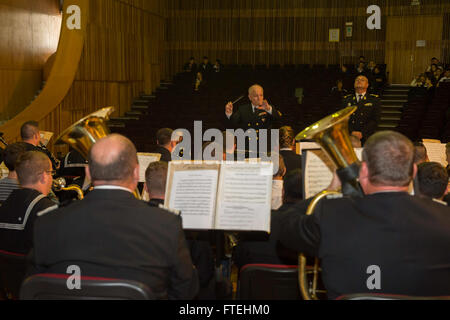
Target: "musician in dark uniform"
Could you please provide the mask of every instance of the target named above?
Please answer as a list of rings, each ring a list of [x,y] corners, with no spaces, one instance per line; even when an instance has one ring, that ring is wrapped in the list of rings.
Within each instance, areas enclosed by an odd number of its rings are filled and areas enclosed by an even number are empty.
[[[252,128],[258,131],[261,129],[270,129],[272,126],[274,121],[280,120],[282,115],[275,107],[270,105],[264,98],[264,93],[263,88],[259,85],[255,84],[249,88],[248,97],[251,103],[239,106],[237,111],[233,112],[233,103],[229,102],[225,108],[225,112],[226,116],[234,127],[243,129],[245,131]]]
[[[408,194],[408,187],[417,170],[414,160],[414,148],[409,139],[399,133],[391,131],[382,131],[374,134],[367,141],[363,151],[359,180],[365,197],[347,197],[321,200],[311,215],[306,216],[304,210],[291,210],[275,217],[283,226],[280,235],[281,242],[288,247],[321,258],[323,282],[328,291],[328,297],[333,299],[343,294],[370,293],[400,294],[414,296],[431,296],[450,295],[450,256],[447,251],[450,246],[450,216],[448,207],[431,200]]]
[[[343,108],[350,106],[357,106],[358,108],[355,113],[352,114],[349,120],[349,130],[350,134],[356,136],[363,142],[367,140],[369,136],[373,134],[376,130],[379,118],[381,106],[381,103],[378,95],[368,93],[367,91],[369,84],[367,77],[360,75],[355,80],[355,93],[344,97],[343,102]]]
[[[26,143],[26,147],[27,151],[38,151],[42,152],[47,155],[52,163],[53,170],[58,170],[60,165],[59,161],[52,154],[46,147],[41,144],[41,138],[40,134],[39,125],[37,121],[26,121],[21,127],[21,138],[24,143]]]

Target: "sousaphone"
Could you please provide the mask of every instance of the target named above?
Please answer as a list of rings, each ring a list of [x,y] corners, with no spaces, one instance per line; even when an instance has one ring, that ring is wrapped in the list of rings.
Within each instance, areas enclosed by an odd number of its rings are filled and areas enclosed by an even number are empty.
[[[362,196],[363,193],[357,179],[358,178],[360,163],[355,153],[351,143],[348,127],[348,119],[357,109],[357,107],[348,107],[334,113],[306,128],[295,137],[296,141],[300,141],[306,139],[314,139],[321,147],[337,167],[336,172],[341,181],[342,187],[342,194],[345,196]],[[318,283],[321,271],[318,258],[316,258],[312,267],[306,266],[306,256],[300,253],[299,258],[299,281],[300,289],[303,299],[308,300],[319,300],[318,294],[324,294],[326,291],[319,289]],[[341,196],[339,192],[325,190],[314,197],[309,206],[306,213],[308,215],[312,214],[317,204],[324,198],[332,196]]]
[[[57,145],[67,144],[77,151],[87,160],[90,148],[99,140],[110,134],[110,131],[106,124],[106,122],[114,111],[114,107],[105,107],[83,118],[65,130],[57,139],[55,143]],[[136,198],[140,199],[138,190],[135,190],[134,194]]]

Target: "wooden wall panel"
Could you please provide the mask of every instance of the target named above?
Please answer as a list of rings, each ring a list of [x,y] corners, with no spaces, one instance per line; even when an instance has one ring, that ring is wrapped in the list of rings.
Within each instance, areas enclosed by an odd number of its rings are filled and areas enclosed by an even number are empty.
[[[96,0],[87,2],[86,10],[81,13],[87,24],[83,28],[84,44],[74,80],[69,90],[64,94],[64,98],[54,105],[49,107],[53,111],[42,114],[34,119],[39,121],[42,130],[55,132],[55,138],[64,130],[72,124],[88,114],[106,106],[115,106],[115,115],[122,115],[131,108],[131,102],[143,92],[150,93],[158,86],[165,67],[164,45],[165,37],[167,9],[167,2],[163,0]],[[16,129],[24,120],[22,115],[19,123],[14,124],[10,120],[3,128],[7,127],[12,131],[8,135],[10,141],[17,139]],[[67,151],[66,147],[54,148],[55,139],[51,139],[49,147],[55,151]],[[30,1],[17,0],[16,6],[24,5]],[[67,57],[71,55],[70,49],[66,49],[63,55]],[[0,84],[4,81],[0,76]],[[40,41],[46,40],[39,37]]]
[[[398,17],[388,17],[386,48],[386,61],[389,67],[391,81],[394,83],[410,83],[415,76],[425,71],[429,64],[431,57],[441,57],[442,43],[443,15],[436,16]],[[425,40],[425,47],[416,47],[416,40]]]
[[[354,63],[361,54],[380,63],[385,62],[386,25],[389,16],[408,16],[441,15],[445,12],[450,12],[450,2],[446,0],[437,0],[423,1],[421,6],[411,6],[411,1],[401,0],[285,0],[281,1],[265,0],[195,0],[189,1],[169,0],[167,31],[167,49],[169,75],[178,72],[191,55],[200,62],[202,56],[207,55],[212,60],[219,58],[226,64],[325,64]],[[367,30],[366,21],[369,16],[366,12],[368,5],[378,4],[382,11],[382,30]],[[328,32],[329,28],[340,28],[342,40],[338,43],[328,43]],[[344,38],[345,22],[353,22],[353,37]]]
[[[58,0],[25,1],[21,0],[0,0],[0,121],[9,120],[28,105],[42,85],[42,69],[48,57],[56,51],[60,33],[61,19]]]

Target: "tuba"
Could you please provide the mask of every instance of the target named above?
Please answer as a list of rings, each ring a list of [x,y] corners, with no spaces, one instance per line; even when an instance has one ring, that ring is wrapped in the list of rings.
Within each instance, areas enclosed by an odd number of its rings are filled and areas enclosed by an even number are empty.
[[[56,140],[55,145],[67,144],[76,150],[87,160],[90,148],[100,139],[107,136],[110,132],[105,122],[109,119],[110,114],[114,112],[114,107],[105,107],[83,118],[65,130]],[[138,190],[135,190],[134,194],[136,198],[140,199]]]
[[[357,107],[348,107],[332,114],[310,126],[306,128],[295,137],[296,141],[307,139],[314,139],[321,147],[337,167],[336,172],[341,181],[342,187],[342,194],[346,196],[362,196],[363,192],[358,182],[358,178],[360,163],[355,153],[351,143],[348,128],[348,118],[356,111]],[[318,257],[314,259],[314,266],[306,266],[306,256],[300,253],[299,258],[299,283],[300,289],[303,299],[308,300],[319,300],[318,294],[323,294],[327,291],[318,289],[318,283],[321,269]],[[315,196],[307,209],[306,215],[312,214],[317,204],[324,198],[332,196],[335,197],[342,195],[338,192],[325,190]]]

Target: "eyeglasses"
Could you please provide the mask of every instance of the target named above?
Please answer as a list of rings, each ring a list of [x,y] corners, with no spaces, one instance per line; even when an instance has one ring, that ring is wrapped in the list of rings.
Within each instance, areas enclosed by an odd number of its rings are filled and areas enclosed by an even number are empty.
[[[56,170],[47,170],[44,172],[50,173],[52,176],[56,174]]]

